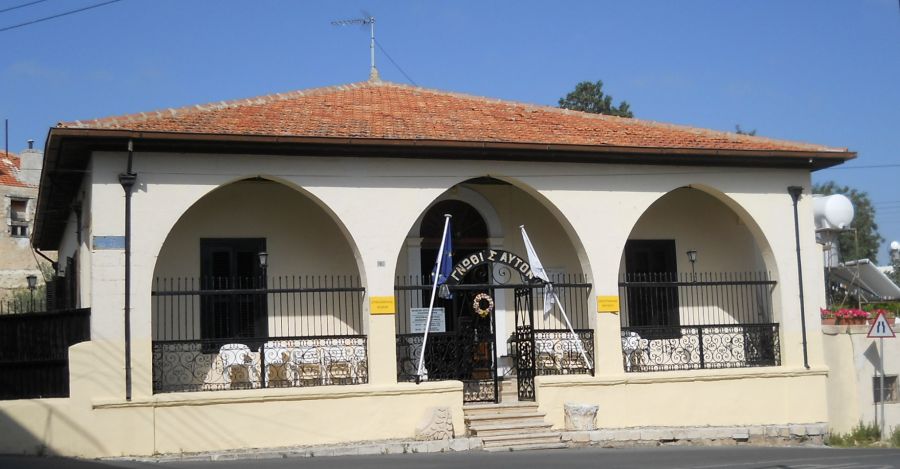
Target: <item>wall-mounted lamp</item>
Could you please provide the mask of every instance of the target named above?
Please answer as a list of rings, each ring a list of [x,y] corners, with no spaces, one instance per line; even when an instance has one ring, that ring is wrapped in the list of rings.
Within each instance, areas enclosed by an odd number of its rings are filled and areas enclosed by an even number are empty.
[[[268,256],[267,252],[263,251],[262,251],[258,253],[259,263],[260,268],[264,271],[267,269]]]
[[[692,272],[692,281],[696,281],[695,264],[697,260],[697,251],[695,250],[690,250],[686,252],[686,253],[691,264]]]

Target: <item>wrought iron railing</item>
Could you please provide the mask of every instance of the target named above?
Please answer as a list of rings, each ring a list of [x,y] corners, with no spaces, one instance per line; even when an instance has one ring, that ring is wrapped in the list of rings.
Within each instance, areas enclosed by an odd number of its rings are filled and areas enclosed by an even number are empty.
[[[578,274],[560,274],[551,276],[555,291],[565,309],[573,328],[578,329],[589,328],[591,283],[586,283],[585,276]],[[428,278],[416,276],[397,276],[395,286],[395,292],[397,308],[396,325],[399,334],[411,333],[413,329],[409,313],[412,308],[428,308],[432,286]],[[540,285],[533,285],[534,290],[533,295],[535,314],[535,329],[554,329],[567,327],[558,308],[552,308],[547,316],[543,314],[545,303],[545,288]],[[507,308],[512,310],[513,306],[512,292],[515,286],[510,282],[488,286],[484,285],[485,289],[493,288],[498,298],[502,295]],[[449,312],[452,302],[436,298],[435,307]],[[450,286],[450,290],[471,288],[469,285]],[[494,278],[507,278],[499,275]]]
[[[362,299],[365,289],[361,286],[358,278],[349,276],[283,276],[265,278],[157,278],[152,292],[153,328],[154,338],[158,340],[182,340],[245,337],[277,337],[351,335],[361,334],[363,326]]]
[[[16,399],[50,397],[69,397],[69,385],[68,350],[70,346],[90,339],[90,308],[49,312],[25,313],[0,315],[0,399]]]
[[[463,382],[464,402],[495,402],[496,394],[492,363],[494,343],[490,342],[476,342],[466,335],[455,332],[444,333],[429,333],[427,341],[426,352],[424,356],[424,374],[422,378],[430,381],[451,380],[459,380]],[[397,354],[397,380],[403,382],[415,382],[418,376],[417,369],[423,341],[423,333],[414,334],[398,334],[396,338]]]
[[[543,330],[539,329],[534,331],[535,370],[537,375],[589,374],[593,375],[594,346],[593,329],[575,329],[576,339],[568,329]],[[584,362],[584,356],[588,357],[589,363]],[[583,346],[584,355],[581,352]]]
[[[654,371],[771,366],[780,364],[780,350],[777,324],[773,320],[772,291],[777,283],[765,272],[733,273],[643,273],[629,274],[623,277],[620,286],[623,364],[626,371]]]
[[[748,324],[772,322],[772,290],[777,283],[765,272],[729,273],[637,273],[624,275],[620,282],[621,320],[623,327],[722,324]]]
[[[363,384],[368,382],[368,370],[366,336],[344,336],[256,338],[243,342],[263,342],[259,348],[254,349],[242,342],[238,342],[222,345],[213,353],[207,352],[209,341],[154,341],[153,346],[153,378],[154,392],[179,392],[269,388],[274,387],[304,387],[330,385]]]
[[[42,287],[40,291],[30,295],[21,293],[14,297],[0,300],[0,316],[6,315],[30,313],[38,313],[45,312],[52,308],[48,308],[48,303]]]
[[[622,327],[623,366],[626,372],[640,372],[774,366],[781,365],[778,323],[763,324],[717,325],[669,327]]]
[[[366,383],[368,379],[366,347],[366,339],[363,333],[362,299],[365,291],[357,278],[346,276],[317,277],[305,276],[288,276],[265,278],[189,278],[157,279],[152,298],[154,392],[168,392]]]

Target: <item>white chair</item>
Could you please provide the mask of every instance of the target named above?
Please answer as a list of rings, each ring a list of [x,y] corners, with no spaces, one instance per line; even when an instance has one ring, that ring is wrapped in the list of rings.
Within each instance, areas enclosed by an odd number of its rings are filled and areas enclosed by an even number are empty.
[[[628,372],[632,371],[633,357],[635,353],[640,353],[639,360],[643,358],[645,351],[642,345],[643,340],[638,333],[631,331],[626,332],[624,330],[621,335],[622,337],[622,349],[626,356],[626,371]]]
[[[292,353],[294,348],[285,346],[283,342],[275,342],[271,341],[265,343],[260,350],[261,361],[265,363],[265,372],[267,387],[289,386],[290,380],[287,374],[289,369],[293,368]]]
[[[237,370],[245,370],[247,374],[248,379],[252,380],[255,376],[258,380],[256,369],[253,365],[253,360],[252,353],[249,347],[243,344],[233,343],[222,345],[219,351],[219,357],[223,368],[224,384],[228,385],[232,385],[232,374]]]
[[[323,351],[323,357],[325,368],[327,375],[326,379],[328,384],[350,384],[353,379],[353,373],[351,364],[346,353],[352,349],[346,347],[336,346],[328,346]]]
[[[294,371],[294,378],[295,384],[302,385],[309,385],[324,384],[325,379],[323,372],[324,369],[320,352],[317,347],[306,346],[308,347],[299,347],[292,349],[290,357]]]

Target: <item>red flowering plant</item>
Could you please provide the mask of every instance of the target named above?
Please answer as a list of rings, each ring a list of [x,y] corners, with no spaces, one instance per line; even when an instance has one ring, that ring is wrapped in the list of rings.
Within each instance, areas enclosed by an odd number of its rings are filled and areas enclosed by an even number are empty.
[[[859,319],[868,319],[870,313],[860,309],[850,308],[841,308],[836,310],[832,310],[821,308],[820,311],[822,319],[826,319],[835,318],[840,320]]]

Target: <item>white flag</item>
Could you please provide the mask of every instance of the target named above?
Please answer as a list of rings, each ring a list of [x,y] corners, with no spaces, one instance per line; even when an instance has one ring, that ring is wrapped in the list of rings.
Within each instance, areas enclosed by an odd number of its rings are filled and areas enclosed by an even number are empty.
[[[539,278],[545,282],[544,291],[544,316],[546,320],[555,305],[555,296],[553,293],[553,287],[547,274],[539,259],[529,238],[523,224],[520,227],[527,254],[532,272]]]

